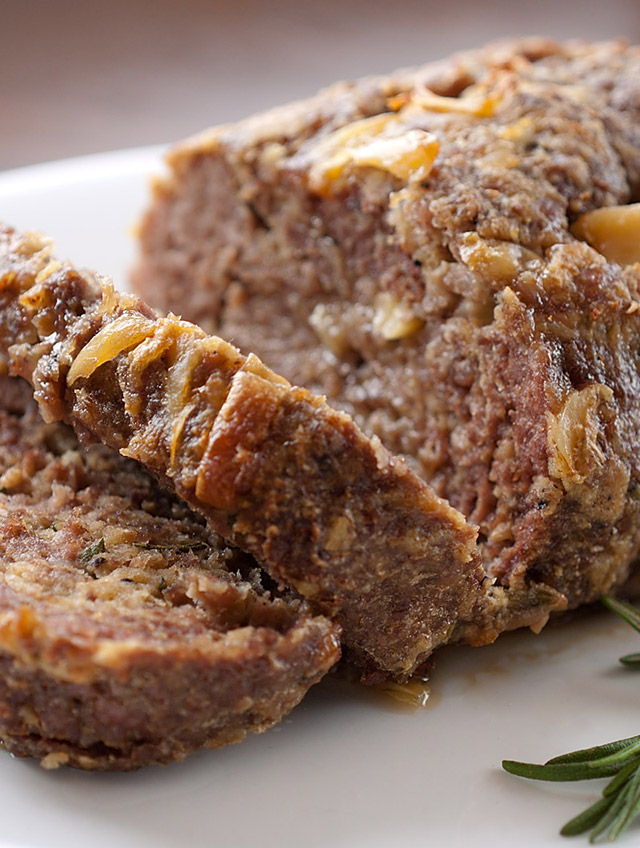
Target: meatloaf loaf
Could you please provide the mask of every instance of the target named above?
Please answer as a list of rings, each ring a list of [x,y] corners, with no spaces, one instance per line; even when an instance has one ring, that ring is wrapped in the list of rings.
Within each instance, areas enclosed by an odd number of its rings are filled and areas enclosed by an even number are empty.
[[[479,529],[478,543],[486,573],[509,591],[531,584],[545,584],[574,607],[620,586],[634,566],[640,542],[640,300],[640,83],[640,49],[622,44],[562,44],[536,39],[491,47],[411,71],[332,87],[316,97],[240,123],[211,130],[174,148],[141,227],[142,252],[134,280],[138,290],[161,310],[175,310],[262,356],[286,378],[324,395],[411,467]]]
[[[322,399],[289,384],[252,355],[246,358],[230,345],[171,315],[160,319],[135,296],[116,293],[110,284],[51,258],[51,244],[33,234],[22,237],[9,229],[0,230],[0,349],[9,354],[13,371],[31,381],[45,419],[70,422],[82,438],[95,438],[137,460],[207,518],[211,527],[253,555],[277,582],[293,588],[315,608],[341,623],[348,656],[362,666],[366,678],[389,675],[404,678],[466,622],[477,629],[476,641],[492,640],[505,614],[540,626],[559,601],[556,593],[533,586],[525,590],[526,599],[504,613],[500,597],[491,593],[476,551],[476,530],[378,442],[365,437],[346,414],[332,410]]]
[[[263,731],[284,716],[339,658],[338,629],[325,619],[309,615],[299,601],[274,599],[262,588],[255,561],[226,545],[174,496],[162,490],[136,463],[100,446],[82,451],[72,431],[62,424],[45,424],[40,417],[29,386],[18,379],[0,376],[0,741],[14,755],[39,757],[47,769],[64,764],[87,769],[130,769],[147,764],[173,761],[202,746],[213,747],[241,740],[249,730]]]

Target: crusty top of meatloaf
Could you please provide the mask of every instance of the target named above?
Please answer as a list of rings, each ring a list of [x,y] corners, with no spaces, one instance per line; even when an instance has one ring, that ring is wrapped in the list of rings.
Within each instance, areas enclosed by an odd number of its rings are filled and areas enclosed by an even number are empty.
[[[640,546],[640,412],[638,335],[640,192],[640,48],[617,42],[602,44],[526,39],[469,52],[433,65],[332,87],[311,99],[202,134],[175,147],[141,228],[142,256],[134,281],[156,307],[176,310],[257,353],[289,379],[323,395],[396,453],[479,529],[479,546],[486,570],[509,590],[542,582],[563,595],[571,608],[617,588],[634,568]]]

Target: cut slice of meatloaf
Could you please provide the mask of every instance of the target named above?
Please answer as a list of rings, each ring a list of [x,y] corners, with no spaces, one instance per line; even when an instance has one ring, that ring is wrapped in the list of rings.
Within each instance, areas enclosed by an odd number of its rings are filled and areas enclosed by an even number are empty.
[[[229,547],[177,498],[161,489],[138,465],[99,445],[82,451],[72,430],[61,424],[44,424],[27,383],[0,375],[0,741],[14,755],[39,757],[47,769],[65,764],[86,769],[129,769],[181,759],[201,746],[214,747],[242,740],[248,731],[264,731],[289,712],[339,658],[338,628],[323,617],[312,617],[300,602],[273,598],[262,588],[254,559]]]
[[[323,399],[288,384],[253,356],[244,357],[236,348],[175,317],[159,318],[135,296],[116,293],[110,284],[51,258],[51,244],[34,234],[23,237],[6,228],[0,232],[0,349],[9,354],[13,372],[30,380],[45,419],[70,422],[82,438],[95,438],[135,459],[206,517],[212,528],[253,555],[277,582],[293,588],[319,611],[340,622],[349,657],[359,663],[370,680],[372,674],[406,677],[440,644],[447,642],[465,621],[480,623],[475,641],[494,639],[496,626],[492,612],[485,627],[485,611],[503,601],[490,593],[476,550],[476,530],[378,442],[365,437],[346,414],[332,410]],[[537,601],[537,608],[524,611],[527,622],[540,626],[559,600],[555,595],[524,587]]]
[[[622,584],[637,556],[640,539],[640,325],[638,295],[640,248],[640,49],[622,44],[560,44],[538,39],[495,46],[412,71],[333,87],[312,99],[203,134],[176,147],[168,157],[169,172],[155,187],[153,201],[141,225],[142,253],[134,278],[137,289],[161,310],[175,310],[266,358],[274,369],[349,413],[366,434],[376,435],[479,529],[479,547],[487,573],[509,590],[528,580],[548,585],[574,607]]]

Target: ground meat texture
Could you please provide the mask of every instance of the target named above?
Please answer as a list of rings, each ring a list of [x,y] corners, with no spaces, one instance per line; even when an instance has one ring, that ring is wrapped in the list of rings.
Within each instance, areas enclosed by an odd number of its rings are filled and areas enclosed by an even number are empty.
[[[164,491],[136,463],[98,445],[83,451],[71,429],[61,424],[43,424],[29,386],[16,378],[0,377],[0,740],[14,755],[39,757],[46,768],[68,765],[86,769],[129,769],[178,760],[196,749],[241,741],[249,731],[264,731],[289,712],[339,657],[338,629],[327,620],[311,616],[298,601],[274,599],[262,588],[255,561],[227,545],[176,497]]]
[[[549,586],[573,608],[619,586],[630,572],[640,545],[638,486],[638,265],[620,265],[576,238],[574,225],[595,209],[624,207],[640,200],[640,50],[622,44],[562,44],[538,39],[498,45],[408,72],[334,87],[309,100],[203,134],[174,148],[141,227],[141,256],[133,281],[158,309],[177,311],[262,356],[285,377],[323,395],[408,464],[479,529],[479,549],[487,575],[509,591],[532,584]]]
[[[366,438],[346,414],[332,410],[321,398],[291,386],[254,356],[245,357],[234,347],[173,316],[159,318],[133,295],[119,294],[108,284],[51,258],[51,245],[33,234],[23,237],[5,228],[0,235],[0,346],[9,355],[13,372],[30,380],[45,418],[70,422],[82,438],[92,436],[136,459],[208,519],[215,530],[254,556],[276,581],[291,588],[341,625],[347,656],[360,665],[367,680],[389,675],[405,679],[439,645],[449,640],[460,622],[479,619],[476,609],[490,602],[476,547],[476,530],[377,441]],[[547,599],[528,615],[531,623],[543,622],[558,598]]]

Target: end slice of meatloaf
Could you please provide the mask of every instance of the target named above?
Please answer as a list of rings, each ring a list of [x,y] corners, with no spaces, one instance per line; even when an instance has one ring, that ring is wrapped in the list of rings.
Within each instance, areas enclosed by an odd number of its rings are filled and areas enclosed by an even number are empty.
[[[40,417],[29,386],[21,380],[0,376],[0,741],[14,755],[39,757],[46,768],[68,765],[86,769],[127,769],[179,760],[196,749],[241,741],[248,731],[264,731],[288,713],[339,658],[338,628],[323,617],[312,617],[301,602],[272,598],[261,586],[255,560],[229,547],[175,496],[162,490],[138,465],[99,445],[83,451],[71,429],[60,423],[45,424]]]
[[[349,413],[366,434],[375,435],[479,529],[479,547],[487,573],[508,590],[530,581],[559,592],[571,608],[621,586],[637,558],[640,541],[640,405],[639,352],[640,202],[640,48],[619,44],[558,43],[537,39],[494,46],[412,71],[333,87],[310,100],[205,133],[174,148],[141,227],[142,254],[133,282],[155,307],[173,309],[266,358],[274,369]]]
[[[34,234],[22,237],[7,228],[0,233],[0,348],[9,354],[12,370],[31,382],[45,419],[68,421],[81,436],[97,439],[139,462],[207,518],[212,528],[254,556],[276,581],[293,588],[317,610],[340,622],[348,655],[370,673],[406,678],[437,646],[451,639],[460,622],[476,621],[487,602],[487,586],[476,549],[476,531],[403,463],[390,455],[376,439],[365,438],[348,415],[332,410],[321,398],[291,386],[254,356],[245,357],[234,347],[173,316],[159,318],[135,296],[116,293],[110,284],[51,258],[51,244]],[[547,594],[527,618],[537,626],[559,600]],[[478,642],[495,637],[493,621],[486,636],[478,634]]]

